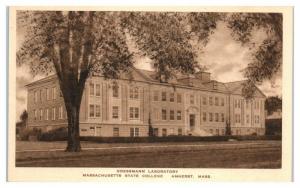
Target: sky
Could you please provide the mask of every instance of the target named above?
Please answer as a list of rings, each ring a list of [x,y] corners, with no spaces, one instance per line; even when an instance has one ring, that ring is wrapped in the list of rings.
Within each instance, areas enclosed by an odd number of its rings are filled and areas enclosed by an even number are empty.
[[[226,82],[237,81],[245,79],[241,71],[251,62],[250,50],[246,47],[242,46],[239,42],[235,41],[232,37],[229,30],[223,22],[218,22],[215,32],[211,35],[208,43],[199,54],[198,62],[202,65],[204,65],[211,74],[212,79],[222,82]],[[30,74],[29,66],[23,65],[17,68],[16,88],[17,92],[17,107],[16,112],[17,118],[27,108],[27,93],[25,85],[43,77],[44,76],[40,75],[33,77]],[[272,81],[266,81],[259,85],[258,86],[266,96],[281,96],[282,84],[282,76],[280,72]],[[151,60],[148,58],[135,57],[135,67],[140,69],[151,70]],[[17,49],[19,48],[24,40],[24,32],[20,30],[17,30]],[[254,35],[253,39],[257,41],[261,40],[263,36],[262,31],[257,31]]]

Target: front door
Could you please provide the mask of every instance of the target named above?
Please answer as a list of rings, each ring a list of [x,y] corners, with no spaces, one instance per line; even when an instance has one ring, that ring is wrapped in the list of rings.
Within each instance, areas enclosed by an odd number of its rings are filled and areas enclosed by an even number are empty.
[[[190,114],[189,118],[190,116],[190,130],[194,130],[195,126],[195,114]]]

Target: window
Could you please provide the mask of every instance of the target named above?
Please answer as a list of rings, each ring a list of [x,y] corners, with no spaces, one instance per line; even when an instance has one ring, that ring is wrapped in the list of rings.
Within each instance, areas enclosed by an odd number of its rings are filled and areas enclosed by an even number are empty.
[[[37,103],[38,99],[38,94],[36,90],[34,93],[34,102]]]
[[[175,99],[173,98],[175,98],[174,93],[170,93],[170,102],[174,102]]]
[[[207,98],[206,97],[202,97],[202,103],[203,105],[207,105]]]
[[[204,122],[206,122],[207,117],[206,116],[206,112],[203,112],[203,116],[202,117]]]
[[[221,106],[224,106],[224,98],[221,98]]]
[[[162,101],[166,101],[167,99],[166,92],[162,92]]]
[[[112,86],[113,92],[113,97],[118,98],[119,96],[119,86],[117,84],[113,84],[113,88]]]
[[[182,129],[180,128],[178,128],[178,136],[182,136]]]
[[[95,115],[95,106],[92,104],[90,104],[89,107],[89,117],[94,117]]]
[[[241,100],[238,100],[238,108],[241,108]]]
[[[40,109],[40,115],[39,113],[40,117],[39,115],[39,120],[42,120],[43,115],[43,111],[44,110]]]
[[[42,90],[40,90],[39,94],[40,102],[42,102]]]
[[[250,120],[250,117],[248,113],[246,116],[246,123],[248,124]]]
[[[213,113],[209,113],[209,121],[212,122],[213,120]]]
[[[210,133],[213,134],[213,129],[210,129]]]
[[[63,119],[63,107],[61,105],[59,108],[59,113],[58,111],[59,115],[59,119]]]
[[[112,109],[112,118],[114,119],[118,119],[119,115],[119,110],[118,106],[113,106]]]
[[[130,107],[129,114],[130,119],[138,119],[139,117],[139,108],[137,107]]]
[[[234,102],[235,102],[235,108],[239,107],[238,106],[236,98]]]
[[[154,91],[153,93],[154,97],[153,96],[154,101],[158,101],[159,99],[159,92],[158,91]]]
[[[137,87],[131,87],[130,90],[130,95],[129,93],[130,99],[138,99],[139,97],[139,88]]]
[[[90,83],[90,88],[89,86],[90,92],[90,96],[94,96],[94,83]]]
[[[249,107],[249,100],[246,100],[246,109],[250,108]]]
[[[213,97],[209,97],[209,105],[212,106],[213,104]]]
[[[162,129],[162,136],[165,136],[163,137],[167,136],[167,129]]]
[[[113,137],[119,137],[119,128],[115,128],[117,127],[113,128]]]
[[[217,113],[215,113],[215,121],[218,122],[219,120],[219,114]]]
[[[167,118],[167,113],[166,109],[162,109],[162,120],[166,120]]]
[[[130,128],[130,136],[133,137],[138,137],[139,135],[139,128]]]
[[[100,111],[100,105],[96,105],[96,117],[100,117],[101,116]]]
[[[46,115],[45,120],[49,120],[49,109],[46,109]]]
[[[175,114],[174,111],[175,110],[170,110],[170,120],[174,120],[175,116],[174,118],[175,115],[173,114]]]
[[[177,95],[177,103],[181,103],[182,101],[182,96],[179,92]]]
[[[49,90],[50,89],[46,88],[46,99],[49,100],[50,100],[50,95]]]
[[[158,128],[154,128],[153,131],[153,136],[158,136]]]
[[[241,115],[237,114],[235,116],[235,121],[236,123],[240,123],[241,122],[240,117],[240,116]]]
[[[96,84],[96,96],[100,96],[100,84]]]
[[[221,121],[224,122],[225,120],[224,113],[221,113]]]
[[[190,95],[190,104],[194,104],[194,95]]]
[[[257,101],[257,109],[259,109],[259,101]]]
[[[56,109],[54,107],[52,110],[52,120],[55,120],[56,118]]]
[[[217,97],[215,97],[215,106],[219,106],[219,98]]]
[[[181,111],[179,109],[177,112],[177,120],[181,120]]]
[[[56,87],[54,87],[52,88],[52,92],[53,100],[57,99],[56,98]]]
[[[219,135],[219,129],[216,129],[216,135]]]

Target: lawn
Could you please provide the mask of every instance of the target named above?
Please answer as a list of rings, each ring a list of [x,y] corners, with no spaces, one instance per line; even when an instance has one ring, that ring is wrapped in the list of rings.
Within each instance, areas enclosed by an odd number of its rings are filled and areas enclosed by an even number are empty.
[[[204,142],[182,143],[164,143],[108,144],[101,144],[86,142],[82,142],[83,151],[79,153],[69,153],[62,151],[16,152],[17,156],[16,165],[24,167],[28,166],[41,167],[145,167],[152,168],[156,167],[167,168],[281,168],[281,141],[243,141],[241,142]],[[30,144],[26,143],[18,143],[26,147],[37,149],[58,148],[62,149],[66,146],[64,142],[58,142],[50,143],[46,142]]]

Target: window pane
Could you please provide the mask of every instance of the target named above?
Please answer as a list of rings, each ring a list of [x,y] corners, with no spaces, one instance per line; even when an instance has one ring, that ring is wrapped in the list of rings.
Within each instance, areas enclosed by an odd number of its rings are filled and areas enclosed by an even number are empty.
[[[96,117],[100,117],[101,116],[100,111],[100,105],[96,105]]]
[[[174,93],[170,93],[170,102],[174,102]]]
[[[166,110],[164,109],[162,109],[162,120],[166,120],[167,114]]]
[[[170,110],[170,120],[174,120],[174,110]]]
[[[162,101],[166,101],[167,96],[166,98],[166,92],[162,92]]]
[[[181,93],[180,95],[178,92],[177,97],[177,102],[180,103],[181,103],[182,99]]]
[[[113,106],[113,110],[112,108],[113,111],[112,114],[113,112],[112,117],[113,119],[117,119],[118,117],[118,106]]]
[[[114,137],[118,137],[119,135],[119,128],[113,128],[113,135]]]
[[[90,83],[89,90],[90,88],[90,95],[93,96],[94,94],[94,83]]]
[[[181,111],[177,111],[177,120],[181,120]]]
[[[96,96],[100,96],[100,84],[96,84]]]
[[[95,115],[94,109],[94,105],[91,104],[90,107],[90,112],[89,116],[92,117],[96,116]]]

